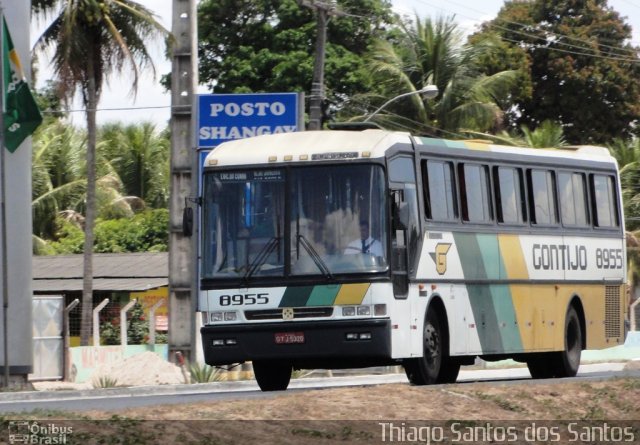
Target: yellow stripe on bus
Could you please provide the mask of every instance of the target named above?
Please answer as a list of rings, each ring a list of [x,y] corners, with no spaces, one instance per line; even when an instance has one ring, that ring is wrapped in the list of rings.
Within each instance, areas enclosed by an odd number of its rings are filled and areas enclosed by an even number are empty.
[[[528,271],[524,256],[518,235],[499,235],[498,239],[501,257],[507,276],[501,278],[510,280],[521,279],[525,280],[529,279]]]
[[[370,284],[368,283],[357,283],[355,284],[343,284],[340,289],[336,297],[335,302],[336,305],[354,305],[361,304],[369,288]]]
[[[463,141],[466,148],[474,150],[487,151],[491,151],[490,144],[491,143],[483,142]]]
[[[604,330],[605,322],[605,286],[600,284],[580,285],[576,284],[556,285],[537,285],[517,284],[510,287],[524,351],[539,351],[562,350],[564,346],[564,326],[566,313],[569,303],[574,296],[578,296],[585,312],[586,344],[587,349],[599,349],[618,345],[614,338],[607,342]]]
[[[548,351],[555,350],[562,338],[562,330],[558,329],[557,307],[558,303],[555,297],[556,290],[554,285],[541,285],[517,284],[510,287],[523,348],[526,351]]]

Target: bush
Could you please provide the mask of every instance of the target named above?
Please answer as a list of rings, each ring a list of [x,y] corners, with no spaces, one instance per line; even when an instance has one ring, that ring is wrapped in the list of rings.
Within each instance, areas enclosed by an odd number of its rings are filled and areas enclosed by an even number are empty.
[[[167,209],[156,209],[140,213],[131,218],[124,218],[109,220],[96,220],[94,252],[99,253],[146,252],[168,252],[168,235],[169,213]],[[57,240],[50,243],[54,254],[78,254],[83,252],[84,233],[82,229],[76,225],[61,218],[57,218],[56,223],[57,227],[56,236]]]
[[[137,302],[128,313],[127,332],[127,344],[133,345],[138,344],[146,344],[148,340],[149,326],[144,314],[143,306]],[[101,324],[100,331],[102,344],[107,345],[120,345],[120,332],[121,328],[119,324],[119,319],[115,319],[110,322],[105,322]]]
[[[191,383],[207,383],[211,382],[220,381],[222,377],[221,370],[206,364],[192,363],[188,367],[191,379]]]

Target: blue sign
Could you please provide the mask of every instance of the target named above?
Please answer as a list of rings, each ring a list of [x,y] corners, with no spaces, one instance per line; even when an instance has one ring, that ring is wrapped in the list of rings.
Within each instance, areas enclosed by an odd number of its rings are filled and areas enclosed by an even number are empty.
[[[299,130],[298,125],[298,93],[255,93],[250,94],[219,94],[199,95],[198,110],[198,148],[214,147],[225,141],[266,134],[292,132]]]

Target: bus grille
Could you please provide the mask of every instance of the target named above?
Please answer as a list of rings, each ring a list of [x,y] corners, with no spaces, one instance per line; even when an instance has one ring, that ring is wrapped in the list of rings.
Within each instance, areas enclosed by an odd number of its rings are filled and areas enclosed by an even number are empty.
[[[608,338],[615,338],[620,337],[621,328],[620,305],[620,298],[621,286],[605,286],[605,336]]]
[[[308,318],[314,318],[331,317],[333,314],[333,307],[302,307],[298,308],[293,308],[293,319]],[[283,320],[283,308],[277,308],[279,309],[257,310],[251,310],[245,311],[245,318],[250,321],[263,320]]]

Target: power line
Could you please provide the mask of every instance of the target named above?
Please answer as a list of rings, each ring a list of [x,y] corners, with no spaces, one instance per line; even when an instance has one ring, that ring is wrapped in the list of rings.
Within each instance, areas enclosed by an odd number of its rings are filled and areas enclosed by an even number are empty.
[[[634,64],[640,63],[640,59],[631,59],[598,55],[598,54],[585,53],[581,52],[573,51],[555,47],[550,45],[546,46],[541,44],[529,43],[527,44],[539,49],[544,49],[556,51],[568,54],[577,55],[601,59],[608,60],[618,61],[623,62]],[[511,39],[501,36],[501,39],[510,42],[519,44],[524,42],[512,39]]]
[[[631,55],[637,55],[637,50],[617,47],[596,42],[591,42],[574,37],[537,28],[535,30],[543,32],[545,36],[536,35],[506,27],[491,22],[489,26],[524,36],[536,39],[548,39],[549,36],[558,38],[551,42],[560,45],[570,48],[586,51],[596,51],[588,45],[596,44],[600,48],[610,48],[616,51],[624,51]],[[628,62],[635,63],[639,62],[638,58],[630,59],[622,56],[622,54],[608,53],[600,49],[605,55],[601,55],[588,53],[579,53],[575,52],[575,54]],[[559,38],[564,38],[582,43],[587,46],[580,46],[560,41]],[[516,22],[512,22],[507,20],[501,20],[517,26],[521,28],[532,28],[532,26]],[[475,22],[482,23],[479,19],[461,14],[454,13],[454,15],[459,15]],[[475,9],[464,6],[451,0],[451,2],[476,12],[483,13]],[[426,5],[435,7],[434,4],[421,0],[417,0]],[[505,40],[517,43],[521,42],[507,39],[501,36]],[[557,47],[553,49],[561,51]],[[569,50],[562,50],[563,53]]]
[[[565,38],[584,44],[595,43],[600,47],[607,48],[617,51],[621,51],[635,55],[637,55],[637,50],[632,49],[628,49],[597,42],[589,42],[589,41],[565,34],[553,32],[537,28],[535,29],[543,32],[549,36]],[[451,3],[474,12],[482,13],[484,12],[460,3],[453,0],[449,0],[449,3]],[[501,21],[506,23],[515,25],[525,29],[533,26],[531,25],[525,24],[500,18]],[[580,49],[589,49],[582,47],[577,47]],[[574,46],[576,45],[564,44],[568,46]]]
[[[171,104],[164,106],[150,106],[128,107],[104,108],[98,108],[93,111],[127,111],[149,109],[163,109],[172,108]],[[49,114],[67,113],[86,112],[91,110],[85,109],[63,110],[54,110],[49,109],[45,110],[41,110],[42,113]],[[182,108],[180,107],[172,107],[175,108]]]

